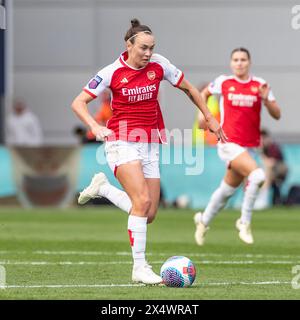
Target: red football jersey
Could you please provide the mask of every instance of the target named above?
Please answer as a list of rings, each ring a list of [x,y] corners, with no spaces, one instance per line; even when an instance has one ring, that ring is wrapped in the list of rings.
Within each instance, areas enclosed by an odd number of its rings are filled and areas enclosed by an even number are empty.
[[[113,112],[112,118],[107,122],[107,127],[113,131],[114,135],[108,137],[107,141],[120,140],[138,142],[166,142],[164,131],[164,122],[158,100],[158,94],[160,83],[164,79],[169,81],[174,86],[178,86],[181,82],[183,78],[183,73],[162,56],[157,54],[153,54],[150,61],[145,67],[138,69],[129,66],[126,62],[128,55],[125,51],[115,62],[100,70],[95,77],[92,78],[84,88],[83,90],[95,98],[106,88],[110,88],[112,95],[112,100],[111,105]]]
[[[260,143],[260,128],[261,108],[262,102],[258,90],[261,85],[267,82],[261,78],[252,76],[247,80],[244,81],[240,80],[234,76],[226,76],[222,75],[215,79],[215,81],[209,84],[208,89],[211,94],[220,95],[220,102],[221,124],[222,128],[228,138],[228,142],[233,142],[246,147],[258,147]],[[273,101],[276,99],[270,89],[268,100]]]

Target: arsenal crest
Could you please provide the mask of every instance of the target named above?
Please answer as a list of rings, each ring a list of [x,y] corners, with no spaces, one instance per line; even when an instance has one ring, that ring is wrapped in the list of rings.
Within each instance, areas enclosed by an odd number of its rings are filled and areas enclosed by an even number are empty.
[[[155,75],[155,71],[148,71],[147,74],[148,79],[151,80],[151,81],[155,79],[156,73]]]
[[[258,92],[258,88],[255,86],[251,86],[251,90],[253,93],[257,93]]]

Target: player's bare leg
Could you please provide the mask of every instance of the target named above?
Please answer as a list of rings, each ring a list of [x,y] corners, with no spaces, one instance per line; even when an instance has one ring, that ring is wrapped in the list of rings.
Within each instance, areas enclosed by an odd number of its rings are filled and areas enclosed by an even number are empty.
[[[152,223],[156,216],[158,210],[160,198],[160,179],[158,178],[147,178],[145,179],[148,186],[149,194],[150,194],[151,202],[150,208],[148,212],[148,219],[147,224]]]
[[[161,277],[155,274],[152,270],[151,266],[147,263],[145,255],[148,213],[152,205],[151,196],[148,185],[144,177],[141,162],[137,160],[120,165],[117,170],[116,176],[131,200],[132,204],[132,208],[128,220],[128,229],[134,264],[132,274],[132,280],[135,282],[141,282],[147,284],[158,284],[162,282]]]

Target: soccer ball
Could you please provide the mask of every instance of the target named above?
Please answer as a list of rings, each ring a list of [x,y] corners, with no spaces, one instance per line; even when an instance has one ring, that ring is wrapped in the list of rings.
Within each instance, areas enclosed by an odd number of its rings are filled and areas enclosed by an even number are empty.
[[[189,258],[182,256],[173,256],[166,260],[162,266],[160,272],[161,277],[165,285],[171,287],[187,287],[192,285],[195,279],[196,275],[196,269],[193,263]]]

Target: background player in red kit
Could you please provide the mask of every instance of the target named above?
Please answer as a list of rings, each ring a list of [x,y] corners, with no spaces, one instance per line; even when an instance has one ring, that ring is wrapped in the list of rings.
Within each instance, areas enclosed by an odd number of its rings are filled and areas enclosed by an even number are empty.
[[[217,190],[214,192],[204,212],[199,212],[195,214],[194,219],[196,226],[195,239],[198,245],[203,245],[205,234],[212,219],[225,205],[227,201],[233,194],[239,185],[247,178],[247,182],[245,187],[240,219],[237,220],[236,225],[241,240],[248,244],[252,244],[254,242],[250,226],[253,206],[259,189],[265,181],[265,173],[257,164],[251,155],[260,143],[260,116],[262,103],[264,104],[272,117],[278,120],[280,117],[280,109],[268,85],[263,79],[250,75],[249,72],[251,62],[249,50],[243,48],[238,48],[232,51],[231,58],[231,68],[233,72],[233,76],[219,76],[202,91],[202,96],[205,101],[212,94],[220,96],[221,125],[228,139],[226,143],[218,142],[218,153],[221,159],[227,163],[228,167],[224,178]],[[202,121],[202,128],[206,129],[206,124]]]
[[[90,129],[97,138],[106,140],[105,150],[108,163],[125,192],[116,188],[109,183],[103,173],[95,175],[90,185],[80,193],[78,202],[84,205],[89,199],[99,196],[106,197],[117,206],[130,214],[128,220],[128,229],[134,264],[132,274],[132,281],[148,284],[156,284],[161,282],[161,278],[152,271],[145,258],[147,224],[153,221],[157,212],[160,196],[159,143],[164,142],[164,124],[159,104],[157,100],[160,82],[165,79],[174,86],[184,91],[202,112],[207,123],[208,128],[214,132],[220,141],[225,142],[225,137],[219,124],[211,114],[196,88],[185,79],[183,73],[162,56],[153,53],[155,43],[153,34],[149,27],[141,24],[135,19],[131,21],[132,27],[127,31],[125,38],[127,50],[113,63],[100,70],[95,77],[91,79],[84,89],[75,99],[72,104],[73,110]],[[112,101],[111,106],[114,114],[105,127],[98,124],[88,112],[87,105],[90,101],[98,96],[106,87],[112,91]]]

